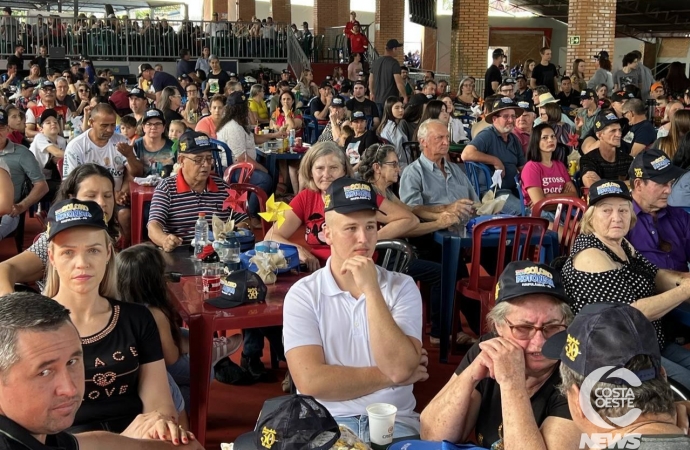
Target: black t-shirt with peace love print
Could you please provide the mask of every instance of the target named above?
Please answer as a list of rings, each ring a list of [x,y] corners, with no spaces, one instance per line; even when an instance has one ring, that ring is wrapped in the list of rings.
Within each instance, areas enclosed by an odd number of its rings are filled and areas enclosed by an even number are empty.
[[[156,324],[149,310],[145,306],[108,299],[113,310],[107,326],[100,332],[92,336],[82,338],[85,372],[85,389],[83,402],[76,415],[73,426],[78,426],[127,417],[134,417],[142,412],[143,407],[138,391],[139,378],[141,365],[164,359],[161,344]]]

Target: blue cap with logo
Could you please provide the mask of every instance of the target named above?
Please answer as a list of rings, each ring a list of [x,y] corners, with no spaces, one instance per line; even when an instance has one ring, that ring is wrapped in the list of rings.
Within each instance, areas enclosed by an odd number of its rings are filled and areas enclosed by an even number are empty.
[[[604,199],[614,197],[621,198],[632,202],[632,199],[629,188],[623,181],[617,180],[599,180],[590,186],[589,191],[588,206],[594,205]]]
[[[495,300],[496,304],[524,296],[538,294],[542,294],[551,296],[566,303],[571,303],[567,296],[558,271],[547,265],[530,261],[515,261],[508,264],[500,276],[495,291]]]
[[[325,212],[331,211],[335,211],[341,214],[346,214],[364,210],[379,211],[376,192],[370,183],[347,177],[343,177],[333,181],[327,190],[324,200]]]
[[[105,216],[102,209],[96,202],[90,201],[82,201],[72,198],[57,202],[51,206],[47,216],[47,238],[49,242],[59,233],[73,227],[84,226],[92,227],[107,230],[107,224]]]

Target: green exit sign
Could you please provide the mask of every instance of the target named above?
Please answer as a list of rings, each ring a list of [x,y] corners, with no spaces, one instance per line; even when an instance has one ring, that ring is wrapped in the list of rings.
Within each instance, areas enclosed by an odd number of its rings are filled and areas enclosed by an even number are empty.
[[[580,45],[580,36],[569,36],[568,39],[568,44],[571,45]]]

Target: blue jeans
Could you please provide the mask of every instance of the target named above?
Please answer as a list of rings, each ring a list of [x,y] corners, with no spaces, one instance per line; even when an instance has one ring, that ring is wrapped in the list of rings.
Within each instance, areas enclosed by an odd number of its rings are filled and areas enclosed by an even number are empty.
[[[12,217],[8,214],[1,217],[0,222],[0,239],[3,239],[13,232],[17,227],[19,223],[19,216]]]
[[[340,425],[346,426],[354,432],[359,438],[361,440],[368,443],[370,440],[368,416],[364,415],[359,416],[345,417],[334,417],[335,421]],[[394,427],[393,438],[396,439],[404,437],[411,437],[419,435],[419,428],[416,428],[408,424],[400,422],[396,420]]]
[[[683,385],[686,389],[690,390],[690,351],[675,343],[670,343],[661,351],[662,361],[662,365],[666,371],[667,377]]]
[[[270,197],[272,193],[273,185],[273,181],[271,177],[268,173],[258,170],[254,170],[249,180],[249,184],[255,185],[265,191],[267,196]],[[255,217],[260,211],[258,199],[253,193],[249,197],[248,207],[249,211],[248,211],[251,216]],[[234,183],[238,181],[239,176],[239,172],[236,172],[233,176],[231,181]]]
[[[186,399],[182,393],[180,388],[175,381],[169,372],[167,372],[167,377],[173,401],[175,407],[177,412],[185,410],[189,413],[189,408],[188,395]]]
[[[501,212],[501,213],[505,214],[509,214],[518,216],[522,215],[523,205],[519,198],[512,194],[512,191],[508,190],[501,189],[496,192],[496,198],[502,195],[509,194],[508,198]]]

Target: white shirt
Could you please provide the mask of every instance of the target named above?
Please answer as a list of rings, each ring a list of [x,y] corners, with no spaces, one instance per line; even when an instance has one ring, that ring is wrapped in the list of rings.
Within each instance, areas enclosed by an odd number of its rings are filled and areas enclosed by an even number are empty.
[[[38,120],[41,117],[36,117],[33,110],[30,108],[28,108],[25,113],[26,115],[26,124],[37,124]],[[71,120],[72,116],[71,112],[69,108],[65,108],[66,112],[66,117],[64,117],[64,121]],[[43,106],[42,102],[39,100],[36,105],[38,107]],[[56,104],[57,106],[57,101]]]
[[[254,137],[253,133],[247,133],[243,127],[234,120],[232,120],[224,125],[221,129],[217,131],[217,139],[227,144],[230,148],[232,152],[234,160],[236,160],[245,153],[253,159],[256,159],[256,151]],[[221,156],[223,167],[233,163],[225,161],[224,152],[221,152]]]
[[[89,131],[81,134],[68,143],[65,152],[63,170],[63,177],[66,178],[73,169],[82,164],[89,163],[95,163],[104,167],[109,170],[115,181],[115,191],[120,191],[122,186],[127,159],[117,149],[117,144],[121,142],[128,143],[128,140],[120,134],[115,133],[104,147],[97,146],[89,137]]]
[[[325,267],[296,282],[286,295],[283,310],[283,329],[285,353],[300,346],[317,345],[323,348],[325,364],[352,367],[376,367],[370,343],[370,336],[366,310],[366,299],[363,294],[358,300],[339,288],[331,272],[330,257]],[[386,270],[377,266],[378,279],[383,297],[396,323],[406,335],[422,341],[422,305],[420,292],[412,278],[406,275]],[[334,417],[347,417],[367,414],[366,406],[379,402],[394,404],[398,409],[396,420],[419,429],[419,416],[414,411],[416,403],[411,385],[383,389],[361,397],[345,401],[331,402],[318,399]]]
[[[41,168],[45,167],[51,157],[51,155],[47,149],[51,145],[59,148],[64,151],[67,147],[67,143],[66,139],[58,134],[56,142],[50,140],[47,136],[42,133],[40,133],[35,136],[29,150],[33,153]]]

